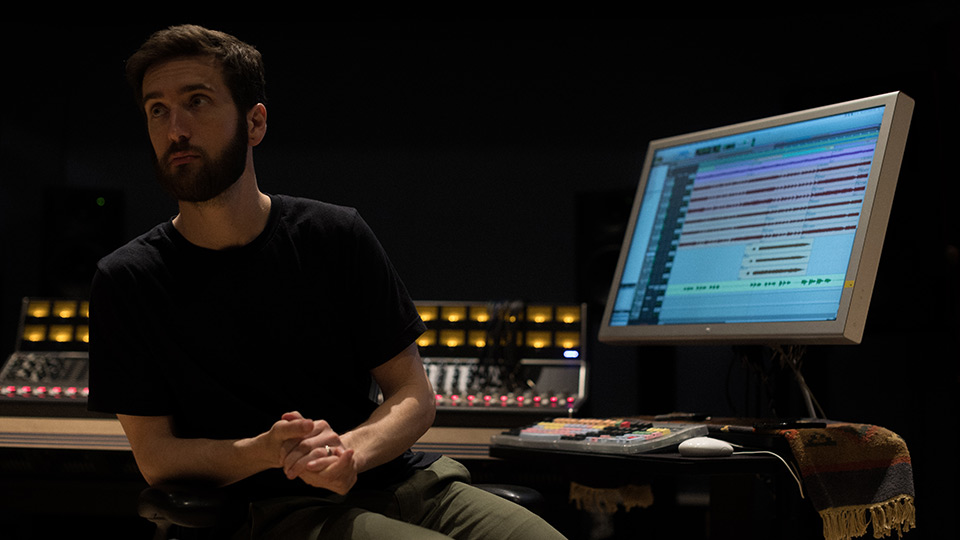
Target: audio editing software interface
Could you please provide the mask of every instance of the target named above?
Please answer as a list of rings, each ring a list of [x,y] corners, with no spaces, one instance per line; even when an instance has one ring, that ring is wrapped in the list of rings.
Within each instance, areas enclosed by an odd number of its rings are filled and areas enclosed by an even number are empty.
[[[712,141],[661,149],[654,156],[640,212],[623,275],[610,325],[645,324],[681,324],[691,322],[738,322],[792,320],[828,320],[835,319],[863,200],[863,194],[876,149],[883,106],[847,114],[753,132]]]

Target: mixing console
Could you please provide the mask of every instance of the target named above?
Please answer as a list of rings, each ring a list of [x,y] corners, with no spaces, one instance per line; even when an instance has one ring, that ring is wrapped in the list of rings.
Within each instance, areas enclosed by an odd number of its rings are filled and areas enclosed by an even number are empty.
[[[0,373],[0,397],[15,398],[19,400],[83,400],[88,396],[87,377],[87,352],[15,352],[8,360]]]
[[[60,415],[65,408],[62,404],[74,404],[78,410],[85,410],[88,393],[88,351],[89,332],[88,325],[89,305],[85,300],[40,298],[24,298],[14,352],[10,355],[0,370],[0,405],[4,414],[19,414],[32,407],[50,404]]]
[[[417,341],[427,375],[436,393],[436,404],[444,423],[477,425],[487,419],[501,427],[512,426],[542,418],[570,414],[578,410],[586,398],[587,370],[584,347],[585,306],[543,304],[471,302],[417,302],[417,308],[428,329]],[[24,298],[15,351],[0,368],[0,404],[4,405],[3,413],[44,404],[55,404],[56,414],[62,414],[61,403],[74,403],[85,409],[88,392],[88,303],[83,299]],[[501,421],[502,412],[509,416],[509,422]],[[531,413],[529,419],[518,413]]]
[[[502,412],[547,411],[555,410],[559,415],[580,406],[584,397],[585,376],[586,366],[582,360],[544,359],[527,359],[520,362],[518,384],[511,384],[503,380],[499,369],[494,366],[484,365],[475,359],[461,358],[429,358],[424,358],[425,369],[436,394],[436,405],[439,410],[485,410],[495,409]]]
[[[527,413],[535,413],[537,418],[568,414],[578,409],[586,398],[587,368],[585,350],[585,305],[526,304],[519,302],[486,303],[482,302],[416,302],[418,310],[428,329],[418,341],[425,368],[436,395],[436,406],[441,416],[463,412],[472,416],[464,421],[472,424],[478,422],[475,413]]]

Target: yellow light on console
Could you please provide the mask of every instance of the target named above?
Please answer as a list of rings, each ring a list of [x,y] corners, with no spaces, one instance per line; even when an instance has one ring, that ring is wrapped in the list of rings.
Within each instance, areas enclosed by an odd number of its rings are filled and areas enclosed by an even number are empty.
[[[550,332],[546,331],[528,331],[526,335],[526,345],[535,348],[542,348],[552,346],[552,336]]]
[[[89,318],[89,301],[81,301],[79,311],[78,317]]]
[[[572,324],[580,321],[581,311],[579,306],[558,306],[556,309],[557,315],[557,319],[566,324]]]
[[[89,343],[89,327],[86,325],[77,325],[76,330],[75,339],[85,343]]]
[[[458,347],[464,345],[465,341],[465,333],[460,330],[441,330],[439,340],[441,344],[450,347]]]
[[[486,346],[486,339],[487,335],[486,331],[480,330],[473,330],[468,333],[468,341],[472,346],[476,347],[481,348]]]
[[[50,314],[50,302],[46,301],[30,301],[28,305],[27,312],[31,317],[40,318],[48,317]]]
[[[451,322],[458,322],[466,320],[467,316],[467,308],[464,306],[445,306],[441,308],[441,319]]]
[[[557,345],[566,349],[571,349],[579,347],[580,343],[580,334],[576,332],[556,332],[555,338]]]
[[[428,330],[418,338],[417,342],[419,346],[424,347],[432,346],[436,344],[437,334],[435,330]]]
[[[62,318],[74,318],[77,314],[77,301],[55,301],[53,305],[53,312],[55,316]]]
[[[417,310],[422,320],[425,322],[436,320],[438,315],[438,308],[435,306],[417,306]]]
[[[42,325],[24,325],[23,339],[32,342],[38,342],[46,340],[47,332],[46,326]]]
[[[477,322],[484,323],[490,321],[490,316],[489,309],[485,306],[474,306],[470,308],[470,320]]]
[[[548,322],[553,319],[552,309],[551,306],[528,306],[527,311],[527,320],[538,324]]]
[[[70,325],[51,325],[49,332],[49,339],[61,343],[73,341],[74,337],[74,328]]]

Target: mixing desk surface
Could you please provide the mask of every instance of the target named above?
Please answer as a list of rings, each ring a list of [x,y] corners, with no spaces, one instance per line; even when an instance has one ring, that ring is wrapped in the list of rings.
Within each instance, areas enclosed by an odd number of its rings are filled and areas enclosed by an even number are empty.
[[[708,429],[705,425],[668,422],[648,422],[634,419],[612,418],[599,419],[583,418],[554,418],[492,436],[491,446],[612,454],[638,454],[672,447],[689,438],[707,435]]]
[[[45,298],[23,298],[19,325],[13,352],[0,367],[0,416],[24,415],[85,416],[88,385],[89,304],[86,300]]]
[[[520,362],[517,371],[521,374],[518,379],[527,382],[523,387],[507,384],[499,378],[497,370],[480,364],[474,359],[425,357],[423,361],[429,380],[436,393],[437,410],[464,411],[536,412],[542,415],[559,415],[580,407],[585,393],[585,363],[581,360],[551,359],[525,359]]]
[[[585,350],[586,314],[584,305],[527,304],[520,302],[417,302],[417,309],[428,330],[418,339],[425,369],[436,395],[437,417],[446,417],[472,425],[507,416],[514,417],[500,427],[513,426],[551,416],[567,415],[578,410],[586,399],[587,381],[587,366]]]
[[[0,395],[21,400],[68,400],[85,399],[88,393],[87,382],[87,352],[17,352],[10,357],[0,372]]]

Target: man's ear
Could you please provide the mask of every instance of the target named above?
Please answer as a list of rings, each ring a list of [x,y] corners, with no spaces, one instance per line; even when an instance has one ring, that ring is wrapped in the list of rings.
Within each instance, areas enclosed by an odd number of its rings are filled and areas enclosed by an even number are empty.
[[[258,103],[247,112],[248,140],[250,146],[257,146],[263,139],[265,135],[267,126],[266,121],[267,112],[265,107],[262,103]]]

